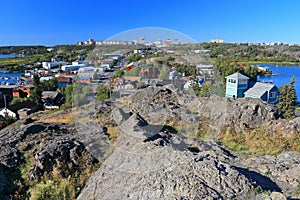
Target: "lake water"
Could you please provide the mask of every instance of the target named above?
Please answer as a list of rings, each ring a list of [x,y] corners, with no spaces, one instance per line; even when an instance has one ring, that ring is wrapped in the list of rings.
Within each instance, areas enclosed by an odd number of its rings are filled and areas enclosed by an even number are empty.
[[[0,54],[0,59],[5,58],[14,58],[21,57],[19,55],[13,54]]]
[[[257,80],[260,81],[272,81],[279,89],[282,85],[290,83],[291,78],[294,76],[295,78],[295,85],[294,85],[296,90],[298,101],[300,101],[300,66],[280,66],[268,64],[260,64],[259,66],[263,67],[267,67],[273,72],[273,76],[266,76],[262,77],[258,76]]]

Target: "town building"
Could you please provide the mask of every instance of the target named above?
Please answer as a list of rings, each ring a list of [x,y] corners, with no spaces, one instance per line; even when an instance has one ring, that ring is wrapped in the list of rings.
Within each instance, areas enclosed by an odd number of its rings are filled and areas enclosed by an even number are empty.
[[[62,87],[66,87],[68,85],[72,84],[73,79],[71,78],[73,77],[65,76],[59,76],[57,77],[56,78],[57,82],[57,86],[58,88]]]
[[[44,103],[45,108],[48,109],[58,108],[63,102],[64,101],[64,97],[60,92],[56,91],[43,91],[42,94],[42,99]]]
[[[12,89],[12,94],[15,99],[15,97],[18,98],[30,97],[30,92],[33,88],[33,86],[31,85],[27,85],[25,86],[17,87]]]
[[[67,63],[68,62],[56,61],[54,62],[42,62],[42,65],[44,69],[49,69],[56,68],[60,66],[66,65]]]
[[[17,117],[16,113],[15,113],[9,109],[7,108],[3,108],[0,112],[0,116],[6,117],[17,118]]]
[[[86,66],[84,65],[65,65],[61,67],[61,70],[66,72],[71,71],[78,71],[80,68]]]
[[[213,39],[212,38],[211,43],[215,43],[219,44],[224,43],[224,40],[222,39]]]
[[[206,80],[211,80],[213,78],[214,72],[214,66],[212,65],[198,65],[196,66],[197,72],[198,74]]]
[[[244,97],[244,93],[249,87],[249,82],[248,84],[249,79],[248,77],[238,72],[235,73],[226,77],[226,94],[225,92],[226,97],[240,98]]]
[[[258,82],[251,82],[249,78],[246,76],[238,72],[235,73],[226,77],[226,92],[225,96],[227,97],[240,98],[246,97],[251,98],[257,98],[262,100],[268,103],[273,103],[273,104],[277,103],[277,98],[279,95],[279,90],[274,84]]]
[[[141,78],[153,79],[158,78],[159,71],[156,67],[155,69],[152,65],[143,65],[145,66],[141,66],[140,69],[140,74]]]
[[[88,39],[85,43],[85,45],[95,45],[96,43],[94,39]]]
[[[277,98],[279,94],[279,89],[273,84],[258,82],[256,82],[253,87],[252,87],[244,93],[245,97],[256,98],[262,99],[264,101],[270,103],[277,103]]]

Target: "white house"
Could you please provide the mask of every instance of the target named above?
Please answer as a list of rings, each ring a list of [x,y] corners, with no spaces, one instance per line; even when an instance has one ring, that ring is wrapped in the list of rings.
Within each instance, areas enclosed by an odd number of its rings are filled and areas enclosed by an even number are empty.
[[[81,68],[86,66],[84,64],[80,64],[78,65],[63,65],[61,68],[62,71],[77,71]]]
[[[4,117],[8,117],[7,116],[9,117],[16,118],[17,116],[15,113],[10,110],[6,108],[4,108],[0,111],[0,115]]]
[[[50,69],[60,66],[58,65],[63,65],[61,66],[68,64],[65,62],[60,61],[58,62],[42,62],[42,65],[44,69]]]
[[[86,61],[74,61],[73,60],[72,65],[81,65],[85,67],[88,66],[88,62]]]

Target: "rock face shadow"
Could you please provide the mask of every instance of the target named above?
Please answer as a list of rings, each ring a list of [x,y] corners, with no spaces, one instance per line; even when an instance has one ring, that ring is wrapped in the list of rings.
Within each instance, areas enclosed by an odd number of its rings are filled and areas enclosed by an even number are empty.
[[[268,190],[272,192],[282,192],[281,188],[273,181],[268,177],[258,173],[254,171],[249,170],[244,168],[239,167],[235,167],[236,170],[240,172],[240,173],[244,175],[250,180],[254,182],[258,185],[264,190]]]

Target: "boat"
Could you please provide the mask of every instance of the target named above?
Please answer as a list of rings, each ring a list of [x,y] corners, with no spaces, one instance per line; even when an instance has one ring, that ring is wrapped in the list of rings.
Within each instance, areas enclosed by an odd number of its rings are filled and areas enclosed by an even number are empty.
[[[257,67],[258,71],[262,71],[267,72],[269,71],[269,68],[267,67],[263,67],[259,66]]]

